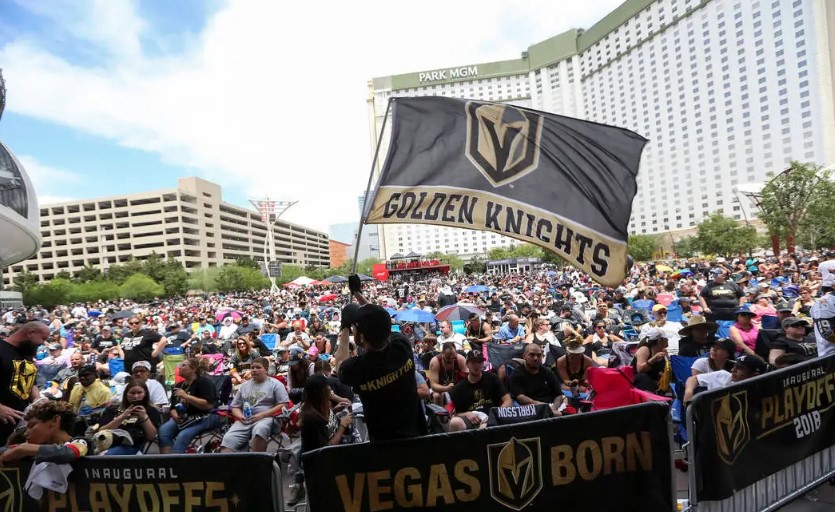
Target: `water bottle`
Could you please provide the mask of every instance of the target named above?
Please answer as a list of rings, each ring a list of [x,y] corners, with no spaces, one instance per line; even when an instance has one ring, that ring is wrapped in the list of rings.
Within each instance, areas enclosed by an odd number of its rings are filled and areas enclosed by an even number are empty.
[[[248,420],[252,417],[253,413],[251,404],[247,401],[246,400],[243,404],[243,414],[245,419]]]
[[[186,406],[183,402],[178,402],[174,407],[177,412],[179,417],[183,420],[185,420],[187,416],[186,411]]]
[[[86,393],[82,393],[80,405],[78,413],[83,416],[89,415],[92,411],[92,409],[88,403]]]

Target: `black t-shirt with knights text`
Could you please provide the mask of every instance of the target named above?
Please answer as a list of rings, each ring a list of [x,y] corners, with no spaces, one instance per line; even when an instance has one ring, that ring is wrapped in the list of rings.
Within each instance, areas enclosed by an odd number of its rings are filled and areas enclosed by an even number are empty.
[[[476,383],[472,383],[466,378],[458,382],[450,393],[451,398],[454,405],[456,413],[477,411],[487,413],[493,407],[499,407],[502,403],[502,399],[507,393],[507,391],[497,375],[489,372],[484,372],[481,379]]]
[[[152,372],[155,371],[157,360],[152,354],[155,346],[161,339],[161,335],[156,331],[148,329],[142,329],[135,335],[129,330],[122,339],[121,345],[125,353],[125,368],[132,368],[133,364],[138,361],[146,361],[150,363],[152,368]]]
[[[345,384],[351,386],[361,399],[370,438],[374,441],[406,438],[419,436],[427,434],[426,423],[417,392],[413,351],[406,337],[399,333],[392,333],[389,344],[382,351],[374,351],[350,358],[342,363],[339,370],[339,379]]]
[[[710,309],[727,313],[737,309],[739,304],[739,298],[744,297],[744,292],[737,284],[730,282],[719,284],[712,280],[705,286],[700,295],[704,298],[706,303]]]

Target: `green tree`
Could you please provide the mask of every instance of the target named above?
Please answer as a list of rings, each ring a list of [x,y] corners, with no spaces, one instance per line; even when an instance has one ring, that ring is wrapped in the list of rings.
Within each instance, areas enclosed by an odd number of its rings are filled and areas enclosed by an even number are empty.
[[[258,262],[255,258],[251,257],[239,257],[235,259],[235,262],[239,267],[248,268],[259,270],[260,268]]]
[[[135,259],[131,259],[123,264],[111,265],[107,271],[106,278],[120,284],[124,283],[132,274],[143,273],[144,269],[143,263]]]
[[[254,269],[250,267],[239,267],[239,268],[243,282],[243,290],[261,290],[270,287],[271,284],[269,279],[262,275],[259,269]]]
[[[651,235],[635,234],[637,235],[629,235],[628,240],[628,247],[629,253],[635,261],[648,261],[652,259],[655,252],[659,246],[659,242],[657,236]]]
[[[72,277],[70,273],[66,270],[61,270],[55,275],[54,279],[58,279],[62,280],[71,281]]]
[[[816,201],[820,194],[830,190],[823,184],[830,181],[830,173],[818,165],[811,163],[803,163],[792,161],[790,169],[772,178],[762,189],[759,216],[768,228],[770,234],[775,235],[786,240],[787,247],[790,252],[794,250],[794,244],[800,229],[807,217],[809,207]],[[832,197],[827,197],[830,202]]]
[[[155,252],[152,252],[141,264],[141,272],[155,280],[157,282],[161,282],[164,278],[165,272],[167,268],[166,262],[163,257]]]
[[[541,247],[528,243],[517,245],[511,248],[511,257],[518,258],[538,258],[542,259],[544,256],[544,251]]]
[[[48,283],[31,287],[24,292],[24,302],[29,305],[39,304],[49,308],[59,305],[67,304],[70,300],[71,295],[74,289],[74,285],[69,279],[61,278],[54,278]]]
[[[379,263],[379,258],[370,257],[359,261],[357,265],[357,273],[365,274],[366,275],[370,275],[372,271],[373,265]]]
[[[38,285],[38,277],[34,274],[30,272],[24,267],[22,271],[18,273],[14,276],[14,283],[13,290],[17,291],[22,293],[35,286]]]
[[[99,280],[82,283],[75,283],[70,294],[70,301],[88,302],[100,300],[111,300],[119,298],[120,291],[118,286],[114,281]]]
[[[752,252],[757,247],[761,240],[758,236],[753,226],[747,225],[741,225],[734,219],[724,216],[721,211],[716,211],[701,222],[698,226],[698,233],[695,238],[697,249],[704,253],[724,256],[735,255]]]
[[[127,278],[119,287],[120,296],[142,302],[150,301],[154,298],[163,296],[165,292],[164,288],[150,277],[142,273],[136,273]]]
[[[509,247],[496,247],[489,250],[487,256],[488,260],[495,260],[508,259],[513,257],[511,252],[513,248],[513,246]]]
[[[697,241],[695,237],[691,236],[687,236],[673,243],[673,250],[677,257],[682,258],[691,258],[698,252]]]
[[[472,273],[481,274],[486,272],[486,260],[475,255],[463,268],[466,273]]]
[[[200,269],[196,269],[191,272],[188,277],[188,288],[193,290],[212,291],[217,290],[216,281],[220,269],[217,267],[209,267],[211,268]]]
[[[803,247],[814,251],[821,247],[830,247],[835,246],[835,202],[832,198],[835,193],[835,184],[828,179],[820,181],[813,197],[809,202],[805,216],[800,224],[797,236],[798,241]]]
[[[174,267],[167,267],[161,283],[165,291],[165,296],[176,296],[183,295],[188,291],[189,287],[188,275],[184,268],[178,264]]]
[[[102,273],[100,269],[92,266],[89,263],[76,273],[76,281],[80,283],[85,283],[98,280],[102,278]]]
[[[216,282],[217,290],[221,292],[230,292],[244,289],[244,279],[241,270],[241,268],[233,264],[228,264],[221,267],[217,275]]]

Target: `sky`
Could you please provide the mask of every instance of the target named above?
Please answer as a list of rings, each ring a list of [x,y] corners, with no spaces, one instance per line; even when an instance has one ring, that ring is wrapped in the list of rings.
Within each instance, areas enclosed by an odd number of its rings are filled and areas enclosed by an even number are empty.
[[[116,195],[175,187],[178,177],[199,176],[221,184],[225,201],[248,207],[248,197],[298,200],[283,218],[327,232],[331,224],[359,220],[357,197],[364,192],[372,159],[367,106],[367,81],[374,77],[516,58],[530,45],[572,28],[588,28],[614,9],[623,0],[493,0],[305,2],[257,0],[0,0],[0,67],[6,80],[7,103],[0,127],[0,138],[17,154],[35,186],[40,203]]]

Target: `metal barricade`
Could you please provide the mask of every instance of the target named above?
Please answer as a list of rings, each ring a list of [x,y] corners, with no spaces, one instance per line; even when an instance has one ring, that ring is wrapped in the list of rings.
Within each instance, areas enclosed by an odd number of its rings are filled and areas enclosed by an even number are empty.
[[[730,497],[717,501],[700,501],[698,493],[699,487],[698,476],[700,472],[697,466],[699,462],[696,454],[699,443],[697,425],[693,417],[692,408],[688,406],[686,416],[689,441],[686,447],[690,470],[688,474],[688,505],[683,511],[700,512],[769,512],[777,509],[830,479],[835,477],[835,445],[826,448],[759,480],[752,484],[736,491]]]

